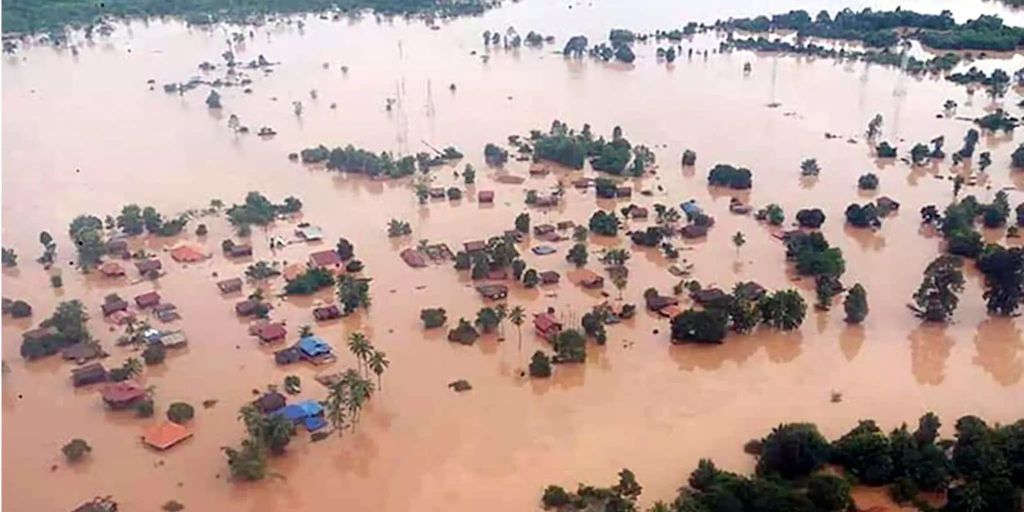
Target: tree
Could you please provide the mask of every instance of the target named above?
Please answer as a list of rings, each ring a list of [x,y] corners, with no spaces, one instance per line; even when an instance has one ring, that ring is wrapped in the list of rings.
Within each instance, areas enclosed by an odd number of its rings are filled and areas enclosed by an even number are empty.
[[[615,267],[622,267],[631,258],[631,254],[627,249],[620,247],[619,247],[606,250],[602,256],[601,260],[604,264]]]
[[[515,229],[522,233],[528,233],[530,228],[530,216],[528,212],[524,212],[517,215],[515,219]]]
[[[877,227],[881,225],[880,215],[876,206],[872,203],[867,203],[863,205],[859,205],[855,203],[851,203],[845,211],[846,222],[855,227],[863,228],[868,227]]]
[[[475,324],[483,333],[488,333],[493,331],[500,321],[495,310],[489,307],[484,307],[478,311]]]
[[[101,231],[102,227],[97,228],[85,228],[75,231],[72,240],[77,250],[78,254],[77,266],[83,270],[87,270],[97,265],[106,251],[105,242]],[[101,227],[102,225],[98,218],[96,220]]]
[[[344,238],[339,238],[339,239],[336,245],[336,251],[342,261],[347,261],[354,257],[354,248],[353,244]]]
[[[741,295],[734,291],[727,310],[731,329],[736,332],[743,334],[751,332],[757,325],[760,320],[760,314],[754,301]]]
[[[804,228],[817,229],[823,224],[826,218],[824,213],[818,208],[813,208],[811,209],[802,209],[797,212],[796,219],[799,225]]]
[[[559,333],[553,342],[556,354],[553,360],[556,363],[581,363],[586,361],[585,338],[579,331],[573,329],[566,329]]]
[[[161,343],[155,343],[147,346],[142,353],[142,357],[145,364],[149,366],[159,364],[165,360],[166,354],[166,349]]]
[[[266,473],[267,459],[265,450],[259,443],[251,439],[243,439],[240,448],[226,447],[222,448],[226,456],[231,474],[234,479],[253,481],[263,479]]]
[[[564,488],[556,485],[548,485],[543,492],[542,503],[545,509],[553,508],[558,509],[567,506],[571,503],[572,497]]]
[[[917,309],[917,316],[927,321],[942,322],[948,321],[958,305],[958,294],[962,292],[964,284],[962,269],[963,263],[961,257],[950,255],[942,255],[935,259],[926,267],[921,285],[913,296]]]
[[[987,309],[991,313],[1007,316],[1015,313],[1024,299],[1024,250],[1017,247],[1007,249],[998,245],[988,245],[977,260],[977,268],[984,274],[986,289],[984,293]]]
[[[606,212],[602,210],[597,210],[591,217],[588,224],[590,231],[603,236],[616,236],[621,223],[614,212]]]
[[[720,343],[725,339],[728,320],[728,315],[719,309],[697,310],[691,308],[671,318],[671,338],[673,343],[680,342]]]
[[[14,249],[4,247],[0,252],[2,255],[2,265],[5,267],[15,267],[17,264],[17,255]]]
[[[508,151],[492,143],[487,143],[484,148],[485,162],[491,166],[499,166],[507,162],[509,156]]]
[[[894,467],[889,440],[872,420],[860,421],[858,425],[839,439],[833,445],[834,460],[864,484],[876,486],[888,483],[892,480]]]
[[[412,235],[412,228],[408,222],[396,219],[391,219],[388,224],[387,233],[390,238]]]
[[[538,350],[532,355],[529,367],[529,374],[531,377],[542,378],[547,378],[551,376],[552,370],[550,358],[542,351]]]
[[[796,290],[780,290],[762,297],[758,303],[758,309],[761,313],[762,321],[767,325],[774,328],[784,330],[792,330],[798,328],[803,322],[806,311],[806,304],[804,300]]]
[[[70,463],[74,463],[81,460],[92,451],[91,447],[85,440],[78,438],[74,438],[64,445],[61,450],[66,459]]]
[[[752,174],[749,169],[740,167],[739,168],[726,164],[717,164],[709,171],[708,180],[708,184],[712,186],[718,186],[741,190],[752,188]]]
[[[784,211],[778,204],[772,203],[761,209],[754,215],[757,220],[767,221],[771,225],[777,226],[782,225],[785,219]]]
[[[816,160],[817,159],[810,158],[802,161],[800,166],[801,170],[801,175],[807,177],[817,177],[820,172],[820,167]]]
[[[820,512],[844,512],[851,509],[854,505],[851,495],[851,486],[843,479],[833,475],[821,474],[823,475],[813,475],[808,481],[807,496]]]
[[[463,173],[464,184],[471,185],[475,183],[476,172],[474,168],[471,164],[466,164]]]
[[[132,235],[137,235],[142,234],[145,228],[140,207],[136,204],[130,204],[123,207],[116,220],[116,224],[125,234]]]
[[[588,260],[588,254],[586,245],[582,243],[575,243],[566,254],[566,260],[577,267],[581,267],[585,266]]]
[[[365,368],[368,361],[374,350],[368,338],[362,333],[357,331],[350,334],[348,340],[348,347],[350,351],[356,358],[359,364],[361,370]]]
[[[440,327],[446,323],[447,319],[445,308],[426,308],[421,310],[420,317],[424,324],[424,327],[428,329]]]
[[[872,140],[876,139],[878,135],[880,135],[883,122],[883,118],[881,114],[876,114],[868,124],[868,128],[866,134],[868,139]]]
[[[221,98],[219,94],[216,90],[211,89],[205,101],[208,108],[213,109],[221,109],[222,107]]]
[[[866,291],[862,285],[858,283],[849,289],[843,303],[844,307],[846,323],[854,324],[859,324],[865,319],[869,311]]]
[[[693,150],[687,149],[682,154],[681,162],[683,166],[694,166],[696,161],[697,155]]]
[[[522,281],[524,286],[527,288],[533,288],[537,286],[539,282],[539,278],[538,274],[536,270],[531,268],[524,272]]]
[[[372,372],[377,376],[378,382],[378,388],[382,388],[382,375],[389,366],[390,362],[383,351],[375,350],[371,353],[368,361],[368,365]]]
[[[991,152],[986,151],[979,154],[979,165],[980,171],[984,172],[992,163],[991,156]]]
[[[791,479],[803,477],[817,470],[827,461],[830,447],[815,425],[808,423],[786,423],[774,428],[770,434],[763,439],[762,452],[757,462],[757,475],[777,475],[786,479]]]
[[[283,383],[283,388],[285,392],[291,395],[295,395],[301,392],[301,380],[299,376],[295,375],[289,375],[284,378]]]
[[[369,308],[371,301],[369,293],[369,280],[355,277],[345,274],[338,280],[337,291],[337,295],[339,302],[343,305],[345,314],[349,314],[360,308]]]
[[[521,348],[522,342],[521,327],[525,320],[525,311],[522,306],[516,305],[509,311],[509,319],[516,328],[517,330],[519,347]]]
[[[858,188],[861,190],[876,190],[879,184],[879,180],[877,176],[873,173],[868,173],[859,177],[858,182]]]
[[[740,249],[746,243],[746,239],[744,235],[741,231],[737,231],[732,238],[732,244],[736,247],[737,257],[739,256]]]
[[[269,263],[265,261],[260,261],[248,266],[245,271],[245,276],[250,282],[257,283],[263,282],[273,277],[280,275],[280,272]]]
[[[169,421],[180,424],[188,423],[194,416],[194,409],[190,404],[183,402],[175,402],[170,404],[166,413]]]
[[[13,318],[23,318],[28,317],[32,315],[32,307],[28,303],[23,300],[16,300],[11,303],[10,308],[10,313]]]

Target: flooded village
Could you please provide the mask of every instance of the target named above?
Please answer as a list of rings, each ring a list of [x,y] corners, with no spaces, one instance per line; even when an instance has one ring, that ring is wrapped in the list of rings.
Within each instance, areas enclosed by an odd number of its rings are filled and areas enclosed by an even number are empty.
[[[2,505],[13,510],[542,510],[983,510],[1020,511],[1024,468],[1024,347],[1018,313],[1024,289],[1024,256],[1017,230],[1024,222],[1024,147],[1015,128],[1024,106],[1022,13],[1007,2],[776,2],[771,6],[740,0],[715,3],[522,0],[461,12],[399,16],[316,9],[246,20],[197,20],[191,15],[120,19],[64,32],[5,37],[2,71],[2,296]],[[842,32],[839,13],[846,7],[903,17],[891,30]]]

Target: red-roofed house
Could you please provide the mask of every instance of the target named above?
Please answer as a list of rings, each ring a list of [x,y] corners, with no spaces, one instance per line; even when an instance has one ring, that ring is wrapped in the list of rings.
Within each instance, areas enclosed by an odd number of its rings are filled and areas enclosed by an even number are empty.
[[[322,268],[336,268],[341,266],[343,262],[338,253],[334,250],[326,250],[310,254],[309,259],[311,266]]]
[[[562,324],[555,318],[554,314],[545,312],[534,316],[534,326],[536,334],[549,341],[553,341],[562,330]]]
[[[262,343],[273,343],[282,340],[286,337],[287,333],[286,329],[282,323],[269,323],[259,328],[257,332],[258,337]]]
[[[121,409],[129,406],[137,400],[145,397],[146,393],[144,389],[134,384],[127,382],[121,382],[105,386],[101,391],[102,398],[107,405],[114,409]]]
[[[153,291],[136,296],[134,300],[139,308],[147,308],[155,306],[160,303],[161,297],[158,292]]]

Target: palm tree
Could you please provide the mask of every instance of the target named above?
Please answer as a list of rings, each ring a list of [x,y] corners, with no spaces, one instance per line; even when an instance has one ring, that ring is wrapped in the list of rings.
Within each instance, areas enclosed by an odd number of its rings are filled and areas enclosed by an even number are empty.
[[[330,388],[327,398],[324,404],[325,412],[325,416],[332,426],[340,434],[347,427],[348,395],[348,389],[344,382],[339,382]]]
[[[621,272],[616,272],[612,277],[612,281],[614,285],[619,292],[619,300],[622,300],[622,295],[623,291],[627,284],[627,278],[625,274]]]
[[[376,374],[378,381],[378,388],[382,389],[381,377],[383,372],[387,369],[390,363],[383,351],[374,350],[369,359],[369,365],[374,374]]]
[[[240,409],[238,418],[245,426],[250,438],[255,442],[262,443],[262,415],[256,406],[249,404]]]
[[[138,358],[131,357],[127,359],[124,363],[123,367],[128,375],[128,378],[132,378],[141,374],[143,370],[143,366]]]
[[[355,355],[359,363],[360,369],[363,369],[373,349],[371,344],[364,334],[360,332],[354,332],[349,336],[348,347],[352,354]]]
[[[500,303],[493,307],[498,319],[499,335],[499,340],[504,340],[503,322],[508,315],[508,308],[506,303]]]
[[[737,257],[739,256],[739,252],[741,247],[747,242],[743,233],[738,230],[732,238],[732,241],[736,248],[737,252]]]
[[[299,333],[300,338],[308,337],[313,335],[313,331],[311,326],[307,324],[302,326],[301,327]]]
[[[621,267],[632,257],[630,253],[627,249],[619,247],[621,248],[616,248],[607,250],[601,259],[602,262],[609,265]]]

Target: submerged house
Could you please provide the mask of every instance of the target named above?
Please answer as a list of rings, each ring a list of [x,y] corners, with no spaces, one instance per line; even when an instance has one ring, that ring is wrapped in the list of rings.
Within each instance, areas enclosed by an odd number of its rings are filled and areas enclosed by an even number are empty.
[[[108,373],[101,363],[93,363],[82,367],[71,370],[71,379],[74,387],[79,387],[107,381],[108,377]]]
[[[237,244],[232,246],[226,251],[226,255],[232,258],[236,258],[249,257],[253,255],[253,249],[251,245],[247,244]]]
[[[537,335],[551,342],[562,332],[563,326],[557,319],[553,313],[545,312],[534,316],[534,328]]]
[[[106,355],[102,350],[98,343],[80,342],[67,347],[61,350],[61,355],[64,360],[72,360],[79,364],[83,364],[89,360],[98,358]]]
[[[603,277],[590,270],[585,268],[580,268],[576,274],[579,285],[587,289],[594,289],[603,287],[604,281]]]
[[[473,240],[475,241],[465,242],[464,245],[464,250],[467,254],[472,255],[476,253],[484,251],[487,247],[487,243],[482,240]]]
[[[158,339],[159,343],[163,345],[166,348],[180,348],[186,346],[188,342],[187,336],[184,332],[179,330],[180,331],[175,331],[163,332],[159,334]]]
[[[157,259],[147,259],[135,262],[136,268],[141,275],[148,276],[152,274],[158,274],[162,269],[162,263]]]
[[[170,421],[163,421],[147,430],[142,437],[142,441],[146,444],[158,450],[165,450],[191,437],[192,433],[187,427]]]
[[[262,343],[273,343],[284,339],[287,335],[287,331],[283,324],[279,323],[269,323],[258,328],[256,335]]]
[[[109,261],[104,263],[99,267],[99,271],[103,276],[108,277],[121,277],[125,275],[125,271],[122,265],[116,262]]]
[[[172,259],[180,263],[193,263],[202,261],[208,257],[202,250],[191,245],[186,244],[174,248],[170,251]]]
[[[336,305],[330,305],[328,306],[324,306],[318,307],[313,310],[314,321],[321,322],[327,321],[343,317],[340,308]]]
[[[478,202],[484,204],[489,204],[493,203],[495,195],[494,191],[487,190],[483,190],[478,192]]]
[[[105,404],[113,409],[123,409],[130,406],[146,396],[146,391],[142,388],[130,382],[120,382],[105,386],[101,391],[102,398]]]
[[[718,288],[705,288],[691,293],[691,298],[697,303],[705,307],[723,307],[728,305],[731,300],[731,296]]]
[[[309,262],[313,267],[322,268],[337,268],[342,265],[343,261],[338,253],[334,250],[326,250],[312,253],[309,257]]]
[[[500,300],[506,298],[508,293],[508,287],[500,284],[483,284],[476,286],[476,289],[480,295],[489,300]]]
[[[299,350],[302,357],[318,365],[332,362],[336,360],[331,346],[318,336],[307,336],[300,339],[296,346]]]
[[[238,316],[246,317],[255,314],[257,308],[259,307],[260,303],[259,301],[251,299],[246,300],[242,301],[235,304],[235,311]]]
[[[124,311],[128,309],[129,304],[121,298],[113,298],[110,300],[106,300],[101,306],[101,310],[104,316],[109,316],[117,312]]]
[[[296,235],[303,240],[308,241],[315,241],[323,239],[323,231],[320,227],[307,224],[303,225],[300,225],[295,231]]]
[[[287,405],[287,400],[284,395],[276,391],[268,391],[253,402],[254,404],[262,413],[267,414],[272,413],[281,409]]]
[[[549,270],[547,271],[543,271],[538,274],[540,281],[541,285],[557,284],[560,280],[560,275],[557,271]]]
[[[413,248],[406,248],[400,252],[401,259],[408,265],[413,268],[418,268],[427,267],[426,259],[422,253],[418,250]]]
[[[302,353],[295,345],[278,351],[274,353],[275,363],[281,366],[289,365],[298,362],[302,360]]]
[[[152,291],[137,296],[133,299],[138,307],[143,309],[155,306],[160,303],[161,297],[158,292]]]
[[[163,303],[157,305],[152,308],[153,313],[160,321],[165,323],[177,320],[181,318],[177,311],[176,305],[169,303]]]
[[[324,418],[324,409],[318,402],[311,400],[307,400],[288,405],[279,410],[275,414],[282,416],[297,425],[302,424],[309,431],[315,431],[326,426],[326,422]]]

